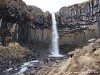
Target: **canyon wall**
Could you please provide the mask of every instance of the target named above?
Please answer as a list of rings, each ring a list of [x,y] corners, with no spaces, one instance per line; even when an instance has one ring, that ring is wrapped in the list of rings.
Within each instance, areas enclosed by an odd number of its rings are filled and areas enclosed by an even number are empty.
[[[35,6],[31,6],[27,5],[21,0],[0,0],[0,42],[4,45],[5,45],[10,42],[18,42],[23,44],[27,44],[33,42],[37,42],[42,41],[46,43],[49,43],[47,42],[51,39],[50,35],[51,37],[51,29],[50,31],[52,22],[51,19],[51,15],[49,11],[44,12],[39,8]]]
[[[60,36],[59,41],[60,45],[61,44],[71,43],[80,44],[88,42],[86,41],[92,38],[99,38],[100,36],[100,24],[99,26],[100,22],[100,0],[89,0],[89,1],[79,4],[72,5],[67,7],[66,6],[62,7],[58,12],[57,11],[55,15],[57,23],[59,35]]]
[[[50,12],[48,11],[44,12],[39,8],[35,6],[31,6],[27,5],[21,0],[1,0],[0,3],[0,42],[5,45],[7,43],[11,41],[16,42],[27,44],[34,42],[36,43],[43,42],[47,44],[49,44],[51,40],[51,32],[52,32],[51,28],[52,24],[52,17]],[[55,13],[55,15],[57,23],[58,30],[59,36],[59,43],[60,45],[69,44],[80,44],[88,42],[86,41],[92,38],[99,38],[100,36],[100,25],[99,27],[100,19],[100,0],[91,0],[80,4],[76,4],[71,6],[65,7],[67,6],[62,7],[59,11]]]

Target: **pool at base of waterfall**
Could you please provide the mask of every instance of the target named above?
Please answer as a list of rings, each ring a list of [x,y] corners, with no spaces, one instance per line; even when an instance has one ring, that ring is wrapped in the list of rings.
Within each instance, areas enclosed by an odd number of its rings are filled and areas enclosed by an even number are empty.
[[[49,56],[49,57],[53,57],[57,58],[64,57],[64,55],[58,54],[53,54],[55,55],[52,54],[50,55]]]

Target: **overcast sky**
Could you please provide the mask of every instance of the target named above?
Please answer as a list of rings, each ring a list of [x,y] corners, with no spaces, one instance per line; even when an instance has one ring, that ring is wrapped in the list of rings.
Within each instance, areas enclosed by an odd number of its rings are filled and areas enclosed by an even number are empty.
[[[57,12],[60,8],[64,6],[68,6],[73,4],[80,3],[88,0],[22,0],[28,5],[34,5],[40,8],[44,11],[48,11],[47,10],[51,12]]]

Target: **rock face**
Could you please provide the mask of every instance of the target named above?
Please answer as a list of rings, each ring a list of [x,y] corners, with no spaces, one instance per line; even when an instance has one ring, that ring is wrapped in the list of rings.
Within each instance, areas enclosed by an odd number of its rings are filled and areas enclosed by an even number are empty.
[[[55,15],[56,17],[57,24],[60,37],[60,43],[63,44],[71,42],[73,43],[77,43],[78,40],[78,44],[85,42],[90,39],[92,38],[96,38],[100,37],[100,25],[99,27],[100,20],[100,16],[99,18],[100,14],[99,15],[100,11],[100,7],[99,9],[100,4],[100,0],[90,0],[88,1],[80,4],[76,4],[71,6],[65,7],[67,6],[62,7],[58,12],[57,11]],[[82,38],[83,37],[85,38]]]
[[[35,37],[37,38],[35,40],[38,40],[40,39],[38,38],[37,37],[42,37],[49,36],[49,34],[46,35],[45,33],[39,33],[37,32],[42,32],[48,30],[50,30],[52,21],[51,20],[51,15],[48,11],[48,13],[44,13],[41,9],[35,6],[28,6],[21,0],[1,0],[0,3],[0,36],[1,40],[0,43],[1,41],[3,45],[7,45],[6,44],[9,39],[9,42],[13,41],[16,42],[23,43],[25,44],[30,42],[31,41],[35,38]],[[44,40],[47,41],[46,37]],[[35,31],[34,34],[32,34],[34,32],[32,31]],[[52,31],[48,32],[51,33],[51,32]],[[36,34],[38,35],[33,35],[35,34]],[[31,39],[31,34],[32,36],[32,37]]]

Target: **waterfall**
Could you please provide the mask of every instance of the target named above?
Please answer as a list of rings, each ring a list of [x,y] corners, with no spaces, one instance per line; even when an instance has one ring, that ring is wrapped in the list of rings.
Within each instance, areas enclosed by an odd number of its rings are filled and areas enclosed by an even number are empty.
[[[58,42],[58,38],[59,38],[56,24],[55,15],[56,14],[52,14],[52,42],[51,55],[49,56],[54,57],[62,57],[62,55],[60,55],[59,50]]]
[[[0,27],[1,29],[2,18],[0,21]]]

